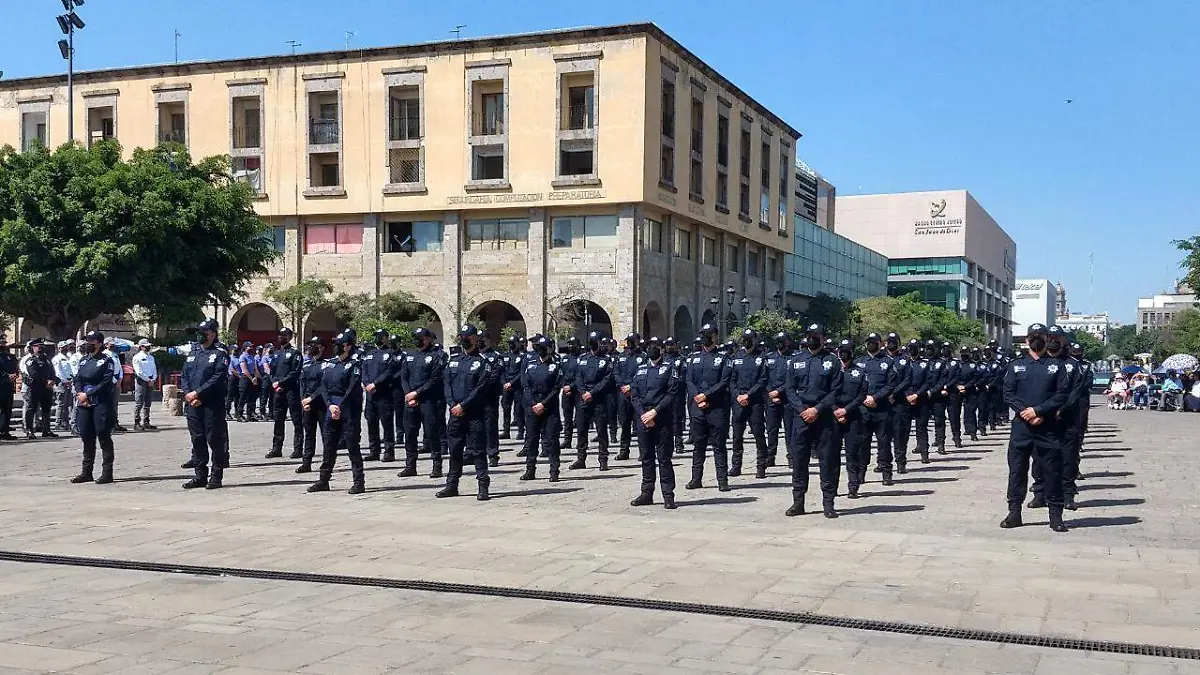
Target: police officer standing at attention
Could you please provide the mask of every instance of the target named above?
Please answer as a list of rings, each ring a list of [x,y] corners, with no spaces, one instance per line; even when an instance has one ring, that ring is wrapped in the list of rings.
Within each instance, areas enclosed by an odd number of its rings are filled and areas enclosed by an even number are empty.
[[[664,362],[673,367],[676,379],[676,386],[674,390],[674,397],[671,434],[673,438],[673,454],[683,455],[684,445],[683,439],[686,420],[687,398],[686,386],[684,385],[686,373],[686,359],[680,353],[678,343],[674,337],[668,337],[662,344],[664,351]]]
[[[280,346],[272,352],[271,375],[271,412],[273,419],[273,438],[271,451],[267,454],[267,459],[282,457],[285,429],[285,419],[290,413],[293,429],[293,451],[290,456],[293,460],[303,458],[304,438],[304,421],[301,403],[300,380],[303,363],[302,355],[290,344],[294,334],[292,329],[285,327],[280,329],[278,336]]]
[[[947,410],[950,428],[955,448],[962,448],[962,415],[965,396],[967,389],[969,374],[965,361],[969,356],[969,351],[965,347],[960,350],[959,358],[949,358],[946,367],[946,374],[943,386],[948,393]]]
[[[765,469],[776,465],[780,431],[782,427],[786,451],[788,438],[791,432],[793,421],[785,400],[785,387],[788,370],[793,354],[793,344],[791,335],[784,330],[774,337],[776,349],[765,357],[764,364],[767,373],[765,412],[765,434],[768,458],[766,465],[756,472],[756,478],[767,478]]]
[[[729,476],[736,477],[741,475],[743,459],[745,429],[748,425],[755,442],[756,454],[756,474],[765,472],[768,458],[765,435],[765,401],[767,372],[763,357],[758,345],[758,333],[747,327],[742,334],[742,349],[736,353],[731,361],[731,371],[730,390],[734,403],[731,407],[733,420],[733,450]]]
[[[490,370],[488,363],[479,354],[481,335],[473,324],[464,324],[459,333],[460,353],[451,357],[444,375],[444,397],[449,408],[450,418],[447,430],[448,445],[450,458],[446,486],[435,495],[439,498],[456,497],[459,493],[459,484],[465,462],[468,458],[473,461],[478,488],[477,499],[484,502],[490,499],[489,489],[490,481],[484,426],[483,398],[497,374]]]
[[[15,357],[10,353],[6,335],[0,332],[0,440],[17,440],[10,432],[10,428],[15,392],[15,383],[18,376],[18,363]]]
[[[715,470],[719,491],[725,492],[730,490],[728,479],[728,457],[726,443],[730,422],[730,391],[731,367],[726,355],[715,342],[717,330],[713,324],[704,324],[701,328],[702,350],[688,360],[686,382],[691,420],[692,464],[691,479],[685,488],[690,490],[701,488],[706,452],[711,446],[714,458]]]
[[[1002,368],[996,357],[996,341],[990,341],[985,347],[979,365],[982,371],[980,379],[977,385],[978,394],[977,413],[978,434],[987,437],[990,425],[994,419],[994,404],[995,385],[997,374]],[[991,430],[996,429],[992,423]]]
[[[900,336],[893,332],[886,335],[885,342],[895,382],[893,393],[889,400],[891,409],[890,417],[893,457],[896,471],[902,474],[907,473],[907,449],[914,417],[912,401],[917,399],[913,384],[913,363],[908,352],[901,349]]]
[[[876,333],[867,335],[866,344],[867,355],[855,361],[855,366],[863,370],[867,383],[867,395],[864,400],[863,437],[862,443],[867,447],[873,437],[876,443],[877,463],[883,476],[882,483],[886,486],[893,486],[892,428],[890,424],[890,399],[898,384],[892,365],[891,359],[881,351],[882,343],[881,337]],[[865,454],[869,462],[869,449]]]
[[[113,365],[111,360],[100,351],[104,336],[96,330],[85,335],[84,351],[74,383],[78,405],[78,424],[83,445],[82,473],[70,480],[74,485],[92,481],[98,440],[102,455],[101,476],[95,480],[95,484],[109,484],[113,482],[114,447],[111,435],[111,424],[108,417],[112,412],[110,401],[113,384]]]
[[[196,476],[182,485],[184,489],[206,488],[215,489],[222,487],[223,472],[229,465],[227,422],[224,415],[225,405],[224,397],[228,375],[229,359],[226,349],[217,339],[218,323],[210,317],[199,324],[200,342],[193,346],[186,359],[181,379],[189,433],[192,441],[192,463]],[[211,476],[209,470],[210,458],[212,463]]]
[[[1066,532],[1067,528],[1062,519],[1063,510],[1061,437],[1055,423],[1058,413],[1067,400],[1071,381],[1061,363],[1047,354],[1048,331],[1045,325],[1035,322],[1027,331],[1027,354],[1009,363],[1004,382],[1005,403],[1016,415],[1012,422],[1008,453],[1009,468],[1007,498],[1009,514],[1001,523],[1002,529],[1023,526],[1021,508],[1026,490],[1031,459],[1040,465],[1044,485],[1043,496],[1049,508],[1050,528],[1057,532]]]
[[[374,461],[395,462],[395,421],[392,392],[394,370],[393,352],[388,346],[388,331],[379,329],[374,332],[374,349],[363,353],[360,362],[362,382],[365,393],[365,413],[368,435],[369,453],[363,461]],[[380,428],[381,424],[383,429],[382,448],[382,456],[380,452]]]
[[[575,419],[576,425],[576,460],[568,468],[572,470],[585,468],[588,451],[589,428],[595,426],[600,471],[608,471],[609,428],[607,421],[607,397],[615,386],[612,360],[603,354],[603,335],[596,330],[588,334],[588,352],[579,357],[573,389],[577,396]]]
[[[625,350],[615,358],[614,375],[618,391],[617,398],[617,413],[619,432],[619,447],[616,460],[626,460],[630,458],[631,436],[634,413],[632,405],[632,380],[637,371],[645,362],[645,357],[641,351],[641,336],[637,333],[631,333],[625,340]]]
[[[915,449],[923,463],[929,463],[930,438],[928,429],[931,416],[933,390],[937,386],[936,355],[936,343],[932,340],[927,341],[923,347],[915,338],[909,345],[909,352],[912,365],[912,384],[909,390],[917,395],[914,401],[910,395],[906,396],[912,408],[916,441]]]
[[[443,472],[441,421],[445,413],[443,398],[444,394],[444,362],[440,353],[434,349],[435,335],[425,327],[414,329],[412,334],[417,348],[402,356],[404,360],[400,388],[404,392],[405,426],[405,465],[398,477],[411,477],[417,475],[418,441],[421,440],[431,459],[431,469],[430,478],[442,478]]]
[[[853,363],[854,345],[850,339],[840,341],[837,354],[842,366],[842,381],[834,398],[834,423],[832,427],[832,455],[838,455],[844,446],[848,479],[848,498],[859,499],[859,488],[865,482],[870,457],[862,451],[866,446],[861,443],[863,408],[862,404],[868,392],[865,372]]]
[[[549,474],[551,483],[558,481],[560,475],[561,421],[559,410],[560,396],[564,381],[563,371],[555,356],[552,342],[547,336],[537,335],[533,343],[536,359],[526,366],[522,376],[521,390],[523,397],[522,405],[528,411],[524,451],[527,468],[519,480],[533,480],[536,476],[539,440],[542,452],[549,459]]]
[[[559,447],[573,448],[575,407],[577,395],[572,386],[577,374],[580,345],[578,338],[571,337],[566,342],[560,363],[563,375],[563,385],[561,389],[561,413],[564,436],[563,444]]]
[[[1077,492],[1075,482],[1078,469],[1078,455],[1073,451],[1076,446],[1078,429],[1078,416],[1077,409],[1081,399],[1079,385],[1079,379],[1082,372],[1077,361],[1070,356],[1065,333],[1060,326],[1050,326],[1047,330],[1047,356],[1058,361],[1070,382],[1066,401],[1053,419],[1046,422],[1052,424],[1061,440],[1063,496],[1064,508],[1076,510],[1074,499]],[[1040,466],[1035,463],[1032,468],[1033,485],[1031,490],[1035,495],[1028,504],[1028,508],[1046,508],[1044,475]]]
[[[260,379],[256,354],[252,342],[246,340],[243,344],[243,350],[239,358],[239,369],[240,373],[239,384],[239,399],[237,407],[238,414],[237,421],[241,422],[256,421],[254,409],[254,403],[257,397],[257,389]]]
[[[405,416],[407,408],[404,388],[401,383],[404,376],[405,352],[403,348],[401,336],[397,334],[391,334],[387,340],[392,351],[392,396],[393,424],[395,439],[395,445],[397,449],[406,447],[405,440]]]
[[[806,329],[805,350],[792,360],[785,387],[786,399],[794,418],[792,435],[789,439],[789,452],[792,456],[792,506],[784,513],[789,517],[806,514],[804,502],[809,482],[809,464],[814,453],[818,456],[824,515],[828,518],[837,518],[834,501],[840,477],[841,462],[838,452],[832,441],[835,399],[842,383],[842,370],[837,358],[824,349],[824,328],[818,324],[812,324]]]
[[[674,497],[675,479],[672,461],[673,443],[673,428],[672,419],[676,411],[678,381],[676,365],[665,360],[662,344],[652,337],[647,346],[647,361],[635,372],[631,387],[631,402],[637,418],[639,457],[642,472],[640,494],[631,503],[632,507],[652,505],[656,476],[660,482],[665,510],[676,509]]]
[[[318,336],[314,336],[308,343],[307,358],[302,367],[299,386],[303,423],[303,440],[302,463],[296,470],[297,474],[309,473],[315,453],[316,442],[318,437],[323,435],[325,410],[325,404],[316,398],[325,367],[330,364],[323,359],[324,340]],[[309,401],[309,405],[305,408],[302,401]]]
[[[525,417],[520,409],[520,379],[525,363],[524,342],[520,335],[513,335],[508,340],[509,352],[503,356],[499,364],[503,371],[499,375],[502,391],[501,404],[503,408],[503,427],[499,435],[499,439],[510,439],[510,431],[514,421],[517,429],[516,440],[523,440],[525,431]]]
[[[35,439],[35,431],[40,430],[42,438],[54,438],[58,435],[50,430],[51,411],[56,375],[52,364],[44,351],[49,346],[40,338],[30,342],[30,354],[23,364],[23,384],[29,390],[24,415],[26,439]]]
[[[353,482],[348,494],[362,494],[365,490],[364,461],[360,446],[363,397],[361,363],[353,357],[356,346],[356,334],[352,328],[347,328],[333,339],[333,356],[322,370],[322,377],[315,396],[302,402],[305,409],[311,409],[314,402],[323,404],[326,410],[323,433],[323,457],[318,480],[306,490],[311,493],[329,491],[339,447],[344,445],[351,464]]]
[[[982,361],[982,356],[977,347],[964,354],[963,363],[967,374],[965,383],[966,389],[964,393],[964,430],[973,442],[978,442],[980,428],[978,416],[981,384],[985,381],[988,373]]]

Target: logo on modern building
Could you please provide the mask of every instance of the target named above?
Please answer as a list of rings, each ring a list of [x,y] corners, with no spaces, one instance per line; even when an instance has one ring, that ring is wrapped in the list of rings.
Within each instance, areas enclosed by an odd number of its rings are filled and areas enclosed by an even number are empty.
[[[947,201],[943,199],[938,202],[931,203],[930,214],[931,219],[944,218],[947,207]]]
[[[1021,291],[1038,291],[1042,289],[1044,285],[1044,282],[1024,282],[1016,284],[1014,290]]]

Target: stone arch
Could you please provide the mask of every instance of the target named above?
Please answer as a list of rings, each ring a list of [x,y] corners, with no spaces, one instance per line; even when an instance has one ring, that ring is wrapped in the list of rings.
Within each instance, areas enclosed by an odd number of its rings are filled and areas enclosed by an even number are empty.
[[[271,306],[264,303],[254,302],[240,306],[231,316],[228,323],[228,329],[235,333],[237,345],[249,340],[257,345],[275,342],[283,324],[277,311]]]
[[[590,300],[579,299],[566,303],[556,314],[561,317],[559,324],[570,329],[570,335],[577,338],[582,342],[586,342],[587,334],[593,331],[599,331],[608,336],[613,337],[613,325],[610,313],[600,305]]]
[[[381,293],[401,292],[410,296],[417,303],[417,312],[412,316],[401,316],[396,318],[401,321],[421,322],[427,328],[433,332],[442,344],[451,344],[454,340],[454,313],[452,309],[441,303],[434,300],[430,294],[404,287],[398,287],[381,288]],[[446,334],[447,330],[451,333],[449,338]]]
[[[304,338],[305,342],[315,336],[324,338],[328,342],[347,326],[344,321],[338,318],[331,307],[325,306],[320,306],[311,311],[304,321]]]
[[[485,330],[490,340],[490,344],[495,345],[499,344],[502,332],[506,328],[510,328],[514,331],[523,335],[527,335],[527,326],[525,317],[517,307],[512,304],[502,300],[487,300],[476,306],[469,315],[479,317],[481,331]]]
[[[685,306],[681,305],[676,311],[673,322],[673,335],[680,344],[686,341],[690,341],[696,333],[696,327],[689,309]]]
[[[712,309],[707,309],[703,314],[700,323],[700,325],[711,323],[715,325],[717,321],[717,316],[716,312]],[[697,331],[699,328],[697,326]]]
[[[669,329],[667,325],[665,315],[660,305],[656,302],[652,301],[643,309],[640,331],[643,337],[647,339],[653,337],[665,338]]]

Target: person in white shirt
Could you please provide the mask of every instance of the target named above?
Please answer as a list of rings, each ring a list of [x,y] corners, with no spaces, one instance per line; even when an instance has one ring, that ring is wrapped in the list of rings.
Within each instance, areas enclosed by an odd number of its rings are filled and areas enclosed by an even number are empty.
[[[153,387],[157,380],[157,371],[155,359],[150,353],[151,345],[147,339],[141,339],[138,343],[138,353],[132,357],[132,364],[135,388],[134,397],[135,412],[134,425],[134,430],[152,430],[157,428],[150,424],[150,417],[151,399]]]
[[[59,430],[70,430],[72,426],[70,419],[72,408],[74,369],[71,363],[70,352],[73,346],[73,341],[65,340],[57,343],[58,353],[51,359],[58,382],[55,387],[56,403],[56,411],[55,428]]]

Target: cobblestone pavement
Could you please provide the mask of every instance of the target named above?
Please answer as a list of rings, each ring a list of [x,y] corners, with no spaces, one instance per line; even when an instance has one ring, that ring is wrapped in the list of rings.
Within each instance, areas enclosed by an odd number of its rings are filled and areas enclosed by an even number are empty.
[[[233,464],[222,491],[182,492],[186,438],[180,420],[160,418],[161,431],[119,436],[116,485],[67,485],[79,468],[77,439],[0,445],[0,549],[75,556],[467,583],[799,611],[929,625],[1200,648],[1200,539],[1193,415],[1095,409],[1084,458],[1079,511],[1067,515],[1069,534],[1052,534],[1043,512],[1026,512],[1026,528],[1002,532],[1005,474],[1003,432],[912,471],[890,489],[871,482],[860,501],[838,500],[843,518],[782,517],[791,497],[784,469],[775,469],[766,481],[737,477],[729,494],[711,488],[679,492],[680,510],[629,507],[639,482],[635,462],[619,462],[611,472],[565,472],[562,483],[519,483],[520,461],[507,452],[493,480],[493,502],[433,499],[438,480],[396,478],[397,465],[368,464],[368,493],[355,498],[335,489],[350,487],[344,459],[331,493],[308,495],[290,460],[264,460],[269,424],[232,425]],[[280,581],[204,577],[20,563],[0,563],[0,672],[137,673],[421,673],[686,672],[781,673],[1200,673],[1200,662],[1048,649],[591,605]]]

